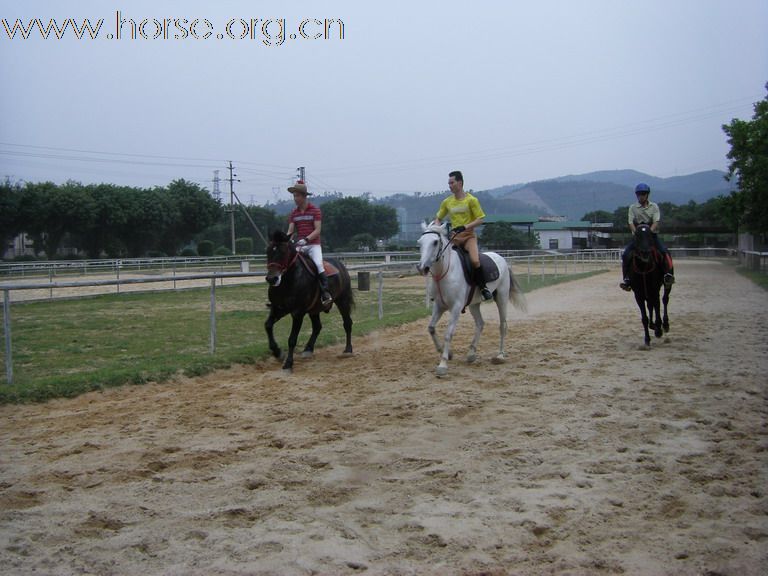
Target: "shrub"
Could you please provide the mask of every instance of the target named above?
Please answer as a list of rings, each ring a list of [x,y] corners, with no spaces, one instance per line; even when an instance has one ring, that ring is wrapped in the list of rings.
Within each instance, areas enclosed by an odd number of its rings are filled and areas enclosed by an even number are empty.
[[[198,255],[208,257],[213,255],[214,251],[214,245],[212,241],[204,240],[197,243],[197,251]]]
[[[186,247],[181,251],[180,256],[187,257],[191,257],[198,256],[198,251],[191,247]]]
[[[232,255],[232,253],[230,249],[225,246],[220,246],[215,250],[214,254],[217,256],[228,256]]]
[[[237,254],[253,254],[253,239],[249,237],[244,237],[236,239],[235,245]]]

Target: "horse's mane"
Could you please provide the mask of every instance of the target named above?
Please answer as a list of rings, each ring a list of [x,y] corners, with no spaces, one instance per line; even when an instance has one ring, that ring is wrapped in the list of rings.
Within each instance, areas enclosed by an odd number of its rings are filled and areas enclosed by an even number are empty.
[[[443,224],[437,224],[432,221],[429,225],[425,224],[423,227],[424,232],[432,232],[442,235],[440,236],[444,236],[447,234],[446,230],[446,226]]]
[[[280,230],[274,230],[271,236],[272,241],[276,243],[289,242],[290,238],[286,233]]]

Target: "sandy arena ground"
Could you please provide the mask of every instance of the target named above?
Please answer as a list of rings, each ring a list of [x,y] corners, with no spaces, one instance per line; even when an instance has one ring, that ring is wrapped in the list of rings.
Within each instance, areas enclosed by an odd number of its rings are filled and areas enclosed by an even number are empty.
[[[642,352],[642,330],[633,297],[618,290],[618,271],[529,293],[529,314],[511,311],[507,364],[491,365],[497,344],[495,306],[482,305],[487,322],[476,365],[462,362],[471,334],[471,317],[462,317],[449,377],[434,377],[438,357],[426,333],[426,320],[354,340],[355,357],[338,360],[341,347],[319,350],[314,359],[298,361],[294,374],[283,374],[277,360],[162,384],[122,388],[39,405],[0,406],[0,564],[3,574],[108,575],[541,575],[759,575],[768,567],[768,402],[768,294],[718,262],[680,261],[670,309],[671,333]]]

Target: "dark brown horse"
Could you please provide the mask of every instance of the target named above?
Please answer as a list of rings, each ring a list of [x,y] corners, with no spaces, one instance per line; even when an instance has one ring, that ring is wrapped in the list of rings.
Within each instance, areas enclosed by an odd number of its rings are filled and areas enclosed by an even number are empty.
[[[283,365],[283,370],[292,371],[294,352],[305,314],[310,316],[312,331],[301,355],[309,358],[313,353],[316,340],[322,328],[320,314],[329,310],[322,306],[315,267],[311,260],[298,252],[288,236],[280,231],[275,231],[267,248],[267,269],[268,295],[270,303],[270,313],[265,323],[270,349],[274,357],[281,358],[281,350],[274,338],[273,330],[274,324],[289,313],[293,320],[288,342],[288,352]],[[352,355],[351,334],[352,325],[351,310],[354,304],[351,282],[348,271],[340,261],[329,259],[325,261],[325,269],[333,302],[341,314],[346,335],[346,345],[343,355]]]
[[[646,224],[639,224],[636,229],[634,237],[634,248],[628,256],[630,263],[630,285],[641,313],[641,318],[644,330],[644,342],[646,347],[650,346],[651,340],[649,327],[653,329],[656,338],[660,338],[664,332],[669,332],[669,322],[667,310],[671,286],[664,285],[663,279],[664,275],[663,256],[657,249],[650,227]],[[663,295],[660,300],[660,288],[664,286]]]

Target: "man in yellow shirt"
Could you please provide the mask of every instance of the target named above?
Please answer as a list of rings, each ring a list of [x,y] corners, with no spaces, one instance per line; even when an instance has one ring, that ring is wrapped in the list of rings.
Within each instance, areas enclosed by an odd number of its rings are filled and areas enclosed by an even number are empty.
[[[476,233],[474,229],[483,224],[485,215],[477,198],[463,189],[463,174],[459,171],[451,171],[449,175],[448,185],[452,195],[443,200],[436,215],[435,223],[440,224],[442,219],[449,215],[453,232],[452,240],[456,245],[461,246],[468,252],[474,272],[473,278],[481,293],[483,300],[492,300],[492,295],[486,286],[481,267]]]

